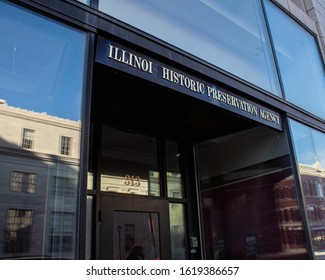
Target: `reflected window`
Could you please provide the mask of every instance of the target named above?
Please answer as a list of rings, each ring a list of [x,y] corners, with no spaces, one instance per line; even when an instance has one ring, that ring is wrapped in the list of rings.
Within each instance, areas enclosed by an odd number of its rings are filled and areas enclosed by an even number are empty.
[[[321,182],[317,182],[316,185],[316,189],[317,197],[322,198],[324,197],[324,187],[322,183]]]
[[[268,0],[265,3],[266,10],[275,50],[284,89],[285,98],[289,101],[324,119],[325,119],[325,83],[323,63],[315,37],[294,20]]]
[[[135,224],[126,224],[124,225],[125,247],[125,251],[128,252],[130,251],[135,244]]]
[[[280,97],[281,93],[266,29],[264,18],[261,7],[260,0],[177,0],[127,0],[123,1],[109,0],[99,0],[99,10],[144,31],[223,69]]]
[[[63,155],[70,156],[71,154],[72,139],[71,137],[61,136],[60,139],[60,154]]]
[[[17,171],[13,171],[12,173],[11,171],[11,180],[10,187],[12,191],[16,192],[35,193],[36,190],[37,174]]]
[[[198,165],[200,185],[201,207],[203,222],[205,255],[207,259],[307,259],[307,251],[305,247],[304,230],[297,197],[296,186],[292,171],[288,147],[285,135],[263,127],[258,127],[197,144]]]
[[[61,197],[59,196],[68,197],[74,197],[76,193],[76,183],[77,183],[75,178],[72,178],[60,176],[53,176],[53,181],[52,179],[53,185],[53,194],[56,196]]]
[[[160,178],[158,168],[158,148],[157,139],[153,137],[120,130],[108,127],[103,127],[102,136],[101,169],[101,191],[150,196],[160,196]]]
[[[71,253],[73,250],[74,235],[75,217],[76,214],[67,212],[56,211],[51,214],[49,223],[51,227],[49,238],[49,247],[48,249],[50,253]]]
[[[32,149],[34,148],[34,144],[36,132],[35,130],[28,129],[24,128],[23,130],[22,141],[22,147],[26,149]]]
[[[160,259],[159,213],[150,212],[138,212],[114,211],[114,251],[114,260],[155,260]]]
[[[32,245],[31,242],[34,211],[33,210],[15,209],[8,209],[7,212],[5,232],[4,243],[4,252],[8,254],[12,254],[15,256],[20,253],[29,253]]]

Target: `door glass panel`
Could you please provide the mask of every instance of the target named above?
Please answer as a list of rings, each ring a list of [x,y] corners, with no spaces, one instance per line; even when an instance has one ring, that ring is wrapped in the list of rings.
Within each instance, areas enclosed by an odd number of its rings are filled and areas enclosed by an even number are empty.
[[[108,127],[103,127],[102,134],[101,167],[101,179],[100,190],[103,191],[150,196],[160,196],[160,191],[157,149],[157,139],[153,137],[124,131]]]
[[[175,203],[170,203],[169,206],[170,223],[171,239],[172,255],[172,259],[177,259],[182,260],[187,259],[186,246],[186,234],[185,225],[184,206],[183,204]]]
[[[138,212],[118,211],[114,211],[114,259],[119,260],[123,260],[127,259],[134,260],[139,260],[143,259],[150,260],[160,259],[160,249],[159,226],[159,214],[154,212]]]
[[[181,154],[179,150],[178,142],[166,141],[166,161],[167,179],[168,197],[177,198],[183,198],[182,178],[180,168],[180,158]]]

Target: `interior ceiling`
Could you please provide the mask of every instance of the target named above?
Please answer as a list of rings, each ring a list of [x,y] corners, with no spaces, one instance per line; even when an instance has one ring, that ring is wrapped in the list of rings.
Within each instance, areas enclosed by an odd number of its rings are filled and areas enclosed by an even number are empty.
[[[168,89],[150,83],[125,74],[114,72],[107,67],[100,65],[96,65],[94,73],[94,79],[92,97],[92,109],[91,113],[92,119],[100,119],[108,123],[120,123],[124,124],[130,128],[135,127],[139,127],[181,137],[185,137],[194,141],[201,141],[234,133],[251,128],[256,126],[256,124],[208,103],[202,101]]]

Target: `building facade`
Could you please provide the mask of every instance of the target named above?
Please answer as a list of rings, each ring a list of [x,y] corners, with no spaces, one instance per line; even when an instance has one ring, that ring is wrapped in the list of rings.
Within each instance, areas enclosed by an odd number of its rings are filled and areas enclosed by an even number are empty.
[[[0,30],[2,41],[0,48],[0,193],[0,258],[73,259],[261,259],[322,259],[325,255],[325,87],[324,66],[325,44],[325,2],[321,0],[182,0],[178,1],[138,0],[117,1],[113,0],[0,0]]]

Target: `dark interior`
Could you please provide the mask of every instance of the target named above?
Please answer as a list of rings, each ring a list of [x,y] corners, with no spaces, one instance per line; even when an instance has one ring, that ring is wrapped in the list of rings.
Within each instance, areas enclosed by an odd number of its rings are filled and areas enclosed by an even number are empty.
[[[252,121],[244,119],[240,117],[215,106],[197,99],[185,95],[136,78],[120,72],[111,70],[108,67],[97,64],[95,67],[94,76],[92,106],[92,120],[98,119],[111,124],[142,128],[146,130],[156,131],[164,134],[187,139],[196,142],[229,134],[248,129],[257,126]]]

